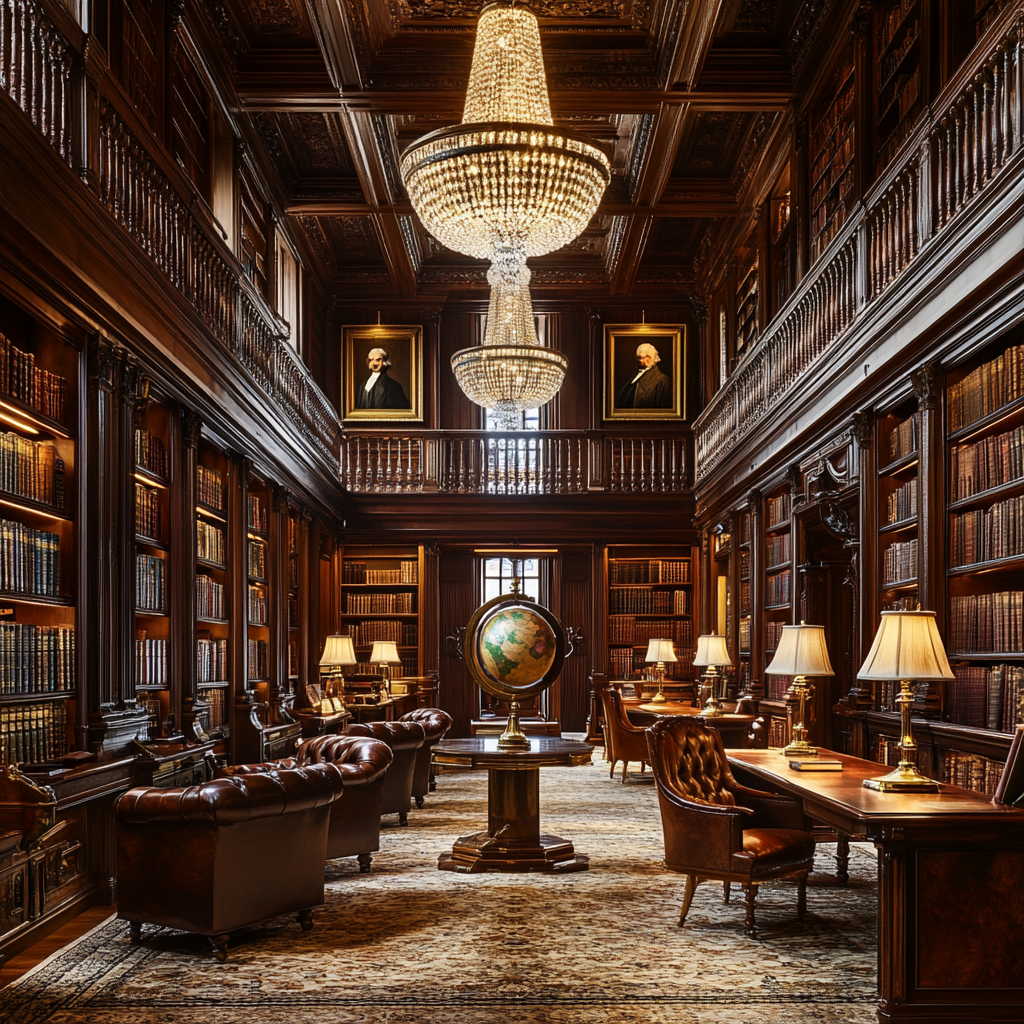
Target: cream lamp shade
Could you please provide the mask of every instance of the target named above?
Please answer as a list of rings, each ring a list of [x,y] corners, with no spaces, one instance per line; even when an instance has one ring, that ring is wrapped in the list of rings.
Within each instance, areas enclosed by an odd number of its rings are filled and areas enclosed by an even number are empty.
[[[384,664],[393,665],[400,664],[401,660],[398,654],[396,643],[393,641],[375,641],[373,647],[369,660],[370,664]]]
[[[649,639],[649,643],[645,658],[645,662],[649,663],[670,662],[675,662],[678,660],[675,654],[674,646],[671,640],[665,639]]]
[[[954,680],[936,623],[934,611],[882,611],[879,627],[870,650],[858,674],[858,678],[868,680]]]
[[[834,672],[831,666],[826,645],[823,626],[802,624],[783,626],[781,638],[771,663],[765,670],[766,674],[793,676],[833,676]]]
[[[358,660],[355,654],[352,638],[350,636],[333,634],[327,637],[319,665],[323,667],[358,664]]]
[[[728,651],[725,635],[718,634],[698,635],[696,653],[693,663],[697,667],[718,666],[732,666],[732,661]]]

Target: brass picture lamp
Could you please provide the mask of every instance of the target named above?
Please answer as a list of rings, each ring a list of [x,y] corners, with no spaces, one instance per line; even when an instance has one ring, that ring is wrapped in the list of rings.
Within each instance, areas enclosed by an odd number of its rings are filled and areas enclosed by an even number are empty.
[[[732,665],[725,636],[717,634],[706,634],[698,636],[696,652],[693,663],[696,667],[705,669],[704,678],[708,691],[705,706],[700,713],[706,718],[720,717],[723,713],[718,703],[717,687],[720,678],[718,668]]]
[[[337,691],[327,696],[337,696],[344,707],[345,691],[345,682],[342,668],[347,665],[354,665],[359,663],[355,653],[352,637],[345,635],[332,634],[327,637],[322,655],[319,663],[321,671],[327,669],[331,688]]]
[[[658,685],[658,690],[650,702],[657,704],[666,703],[664,691],[665,662],[676,663],[677,659],[672,641],[667,639],[650,639],[644,662],[653,665],[654,680]]]
[[[371,664],[379,665],[385,681],[386,696],[390,696],[391,688],[392,666],[402,664],[398,653],[396,643],[392,641],[374,641],[370,659]]]
[[[900,692],[896,700],[901,713],[902,734],[900,744],[900,760],[896,769],[885,776],[862,781],[865,788],[885,792],[936,792],[939,784],[920,773],[916,765],[917,746],[912,734],[911,712],[913,702],[912,681],[950,680],[954,678],[935,622],[935,611],[913,611],[882,611],[880,624],[872,646],[858,674],[858,679],[875,680],[900,680]]]
[[[808,684],[807,677],[830,677],[835,675],[829,660],[823,627],[802,622],[798,625],[783,625],[781,638],[771,663],[765,670],[766,674],[793,676],[792,691],[798,701],[797,712],[793,725],[791,742],[782,751],[784,756],[808,756],[817,754],[817,748],[810,746],[807,740],[806,713],[806,701],[813,692],[813,684]]]

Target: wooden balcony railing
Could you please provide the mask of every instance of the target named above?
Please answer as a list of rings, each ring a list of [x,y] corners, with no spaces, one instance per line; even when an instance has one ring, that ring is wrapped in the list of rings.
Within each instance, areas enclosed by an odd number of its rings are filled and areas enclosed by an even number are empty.
[[[1024,121],[1024,17],[1011,8],[987,30],[972,55],[925,114],[897,160],[846,224],[695,423],[696,479],[702,481],[746,439],[762,428],[770,412],[817,373],[820,365],[838,352],[851,329],[871,304],[881,300],[892,284],[942,236],[945,229],[1004,172],[1021,174]]]
[[[597,431],[525,431],[521,432],[425,431],[412,435],[347,432],[342,439],[341,472],[344,485],[353,493],[395,493],[428,492],[506,496],[580,494],[603,490],[624,493],[683,493],[689,491],[691,438],[686,432],[660,437],[609,437]]]
[[[37,0],[0,0],[0,88],[30,119],[69,168],[76,164],[75,153],[94,166],[82,168],[83,177],[94,186],[102,204],[189,302],[218,344],[237,359],[260,389],[336,472],[342,427],[337,414],[287,342],[288,328],[249,282],[239,261],[197,209],[202,206],[175,168],[163,164],[150,136],[131,127],[132,114],[112,96],[96,95],[96,102],[86,102],[86,93],[97,87],[86,73],[72,68],[89,64],[84,38],[65,11]],[[102,73],[91,76],[102,83]]]

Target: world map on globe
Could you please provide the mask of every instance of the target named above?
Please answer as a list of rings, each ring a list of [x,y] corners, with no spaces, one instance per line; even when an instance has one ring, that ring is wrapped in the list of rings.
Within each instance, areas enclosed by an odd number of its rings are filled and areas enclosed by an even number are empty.
[[[520,606],[502,608],[482,624],[477,637],[477,648],[482,669],[496,682],[515,687],[529,686],[541,680],[552,666],[557,652],[556,637],[548,623],[533,610]]]

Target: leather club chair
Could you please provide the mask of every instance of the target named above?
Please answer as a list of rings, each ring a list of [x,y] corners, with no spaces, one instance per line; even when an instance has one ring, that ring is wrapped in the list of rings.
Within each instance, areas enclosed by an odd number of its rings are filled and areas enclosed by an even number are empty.
[[[412,785],[412,795],[418,808],[423,808],[425,795],[436,788],[432,761],[433,749],[444,737],[453,723],[452,717],[442,710],[434,708],[418,708],[400,717],[400,722],[414,722],[420,724],[424,730],[425,738],[423,745],[418,750]]]
[[[399,817],[400,825],[408,825],[408,814],[412,801],[412,788],[418,750],[425,742],[425,731],[418,722],[383,722],[348,724],[341,735],[366,737],[383,741],[391,748],[394,758],[386,773],[381,811],[381,815],[396,813]]]
[[[139,941],[143,922],[208,935],[216,958],[224,961],[231,931],[286,913],[296,912],[304,931],[312,928],[312,908],[324,903],[324,864],[331,807],[343,791],[343,772],[329,763],[301,768],[291,761],[268,765],[258,774],[240,774],[185,788],[136,787],[121,795],[115,806],[118,917],[129,921],[132,941]]]
[[[697,885],[706,878],[724,881],[727,902],[732,881],[741,883],[746,895],[746,931],[755,938],[754,910],[757,884],[783,877],[796,877],[798,884],[798,918],[803,921],[806,905],[806,881],[813,862],[814,844],[801,803],[792,797],[763,792],[740,785],[731,773],[719,732],[703,724],[684,717],[662,719],[647,730],[651,763],[658,789],[664,835],[666,867],[687,874],[684,898],[678,924],[683,926]]]
[[[326,859],[356,856],[362,873],[369,872],[373,854],[380,849],[380,822],[387,774],[394,757],[391,749],[385,742],[360,736],[326,735],[305,740],[297,752],[297,759],[302,765],[326,763],[334,764],[344,775],[343,797],[332,805]]]
[[[623,760],[622,783],[626,781],[629,761],[640,761],[642,774],[649,757],[645,728],[637,727],[630,722],[624,708],[621,692],[615,688],[606,688],[600,692],[603,711],[603,730],[605,741],[605,755],[610,764],[609,778],[613,778],[616,762]]]

